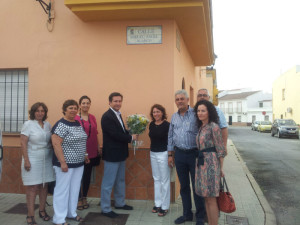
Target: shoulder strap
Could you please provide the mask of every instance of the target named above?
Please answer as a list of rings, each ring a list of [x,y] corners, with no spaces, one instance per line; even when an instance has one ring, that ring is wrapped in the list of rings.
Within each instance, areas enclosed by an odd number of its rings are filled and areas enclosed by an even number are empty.
[[[228,192],[229,192],[228,186],[226,181],[225,177],[221,177],[221,183],[220,181],[221,186],[221,190]]]
[[[90,116],[88,115],[89,128],[88,139],[90,137],[91,131],[91,127]],[[81,113],[79,114],[80,118],[81,124],[84,130],[86,130],[84,128],[84,124],[83,120],[81,116]]]

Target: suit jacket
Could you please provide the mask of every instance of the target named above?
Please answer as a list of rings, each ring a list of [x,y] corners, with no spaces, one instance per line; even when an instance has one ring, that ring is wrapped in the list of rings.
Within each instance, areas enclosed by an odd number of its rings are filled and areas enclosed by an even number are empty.
[[[132,139],[132,137],[126,129],[124,131],[115,113],[110,109],[104,113],[101,119],[101,124],[103,136],[103,154],[102,156],[104,160],[112,162],[120,162],[125,160],[128,156],[128,143],[130,143]]]

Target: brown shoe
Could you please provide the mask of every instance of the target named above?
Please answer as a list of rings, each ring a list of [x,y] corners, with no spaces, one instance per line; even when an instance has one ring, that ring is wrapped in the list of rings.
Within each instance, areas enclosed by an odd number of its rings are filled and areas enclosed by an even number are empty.
[[[83,209],[85,209],[89,208],[89,203],[88,205],[87,198],[85,197],[83,197],[82,200]]]
[[[79,210],[83,210],[84,209],[83,204],[82,198],[81,197],[78,201],[77,208]]]

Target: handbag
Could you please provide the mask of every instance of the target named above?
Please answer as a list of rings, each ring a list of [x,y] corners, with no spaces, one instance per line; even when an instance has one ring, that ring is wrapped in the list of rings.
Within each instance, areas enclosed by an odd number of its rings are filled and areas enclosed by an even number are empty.
[[[54,189],[56,185],[56,181],[51,181],[53,182],[49,182],[48,185],[48,194],[53,195],[54,193]]]
[[[99,154],[94,158],[90,159],[90,162],[91,166],[95,167],[93,166],[99,166],[100,164],[101,157]]]
[[[235,211],[236,209],[235,203],[233,198],[230,192],[229,191],[226,181],[225,177],[224,176],[221,180],[220,185],[221,185],[220,190],[219,197],[217,197],[217,203],[220,211],[227,213],[231,213]],[[226,191],[225,189],[226,187]]]

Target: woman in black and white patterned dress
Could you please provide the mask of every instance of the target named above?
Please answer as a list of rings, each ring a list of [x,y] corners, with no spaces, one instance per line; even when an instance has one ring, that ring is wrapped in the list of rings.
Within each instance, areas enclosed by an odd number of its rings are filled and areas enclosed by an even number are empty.
[[[79,122],[75,120],[78,110],[78,103],[74,100],[66,100],[62,106],[64,117],[55,124],[52,129],[52,142],[55,153],[53,160],[54,169],[56,174],[56,184],[53,197],[53,206],[54,210],[53,223],[59,225],[57,224],[67,225],[65,218],[73,219],[79,222],[83,222],[83,219],[77,215],[76,211],[78,200],[78,195],[80,187],[80,183],[83,171],[84,162],[89,163],[89,160],[86,154],[86,144],[87,136]]]

